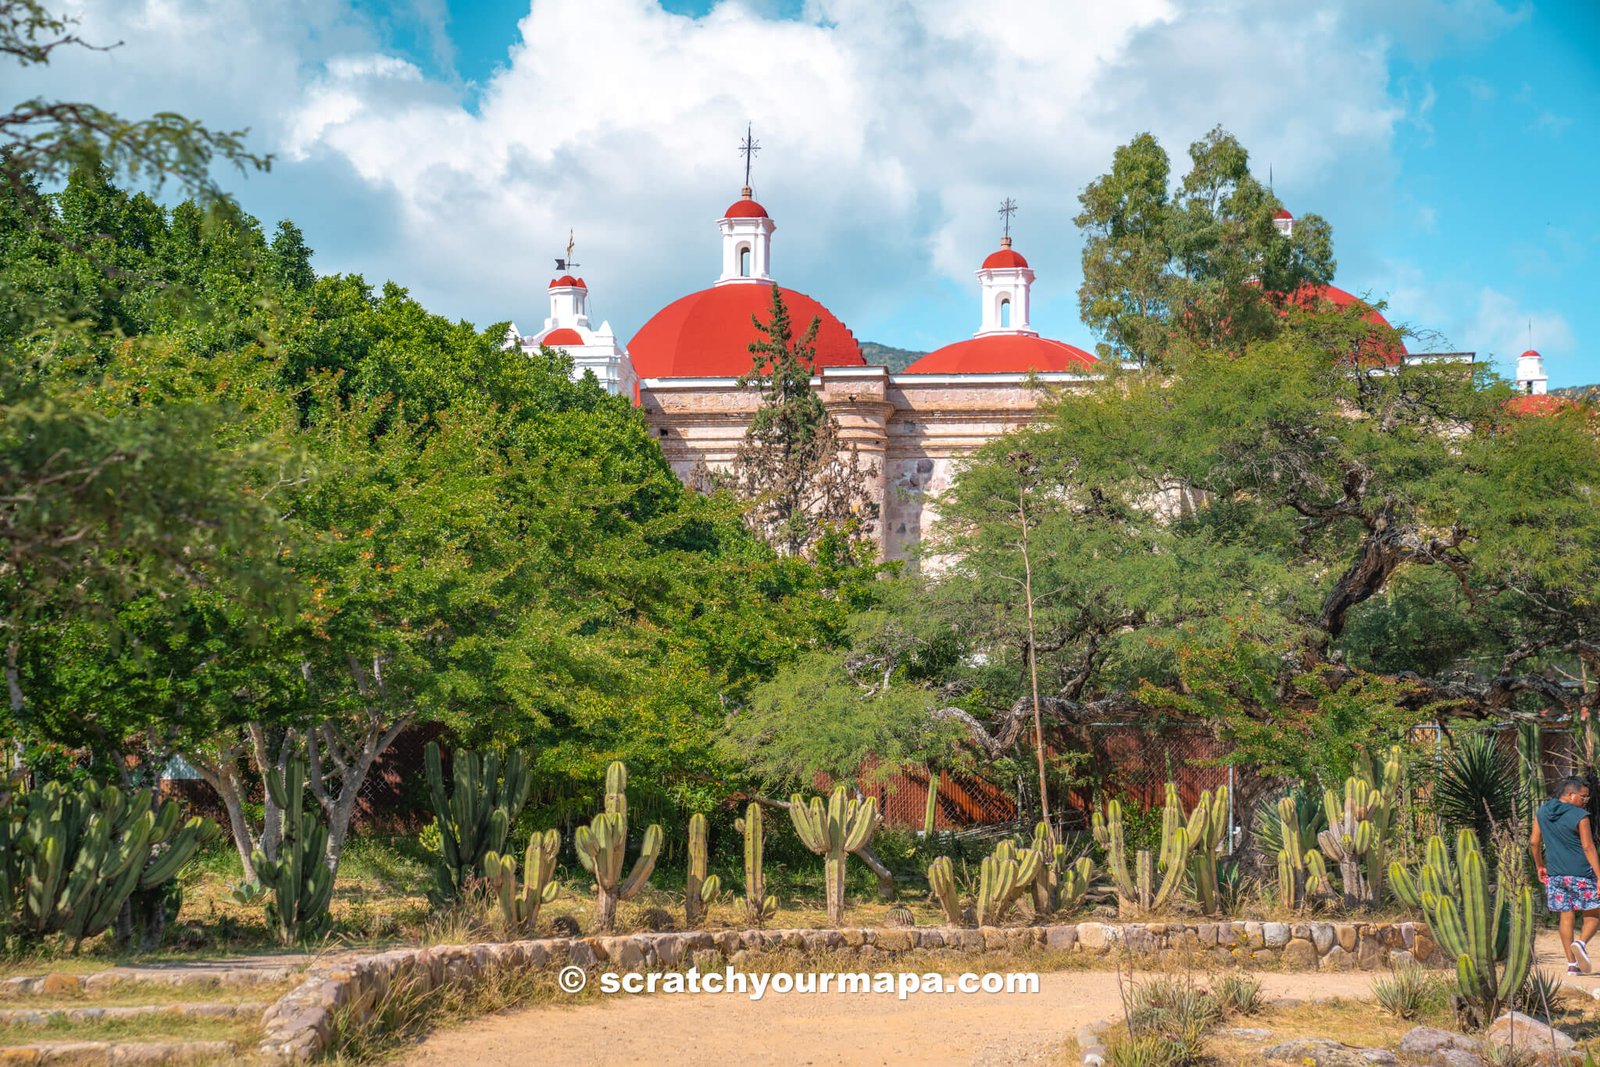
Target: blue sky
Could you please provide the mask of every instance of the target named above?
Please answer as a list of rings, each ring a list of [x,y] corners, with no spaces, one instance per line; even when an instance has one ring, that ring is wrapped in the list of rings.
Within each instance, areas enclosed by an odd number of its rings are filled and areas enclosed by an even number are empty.
[[[973,269],[996,242],[994,207],[1007,194],[1021,201],[1016,243],[1037,269],[1035,327],[1085,347],[1094,340],[1077,319],[1076,194],[1135,132],[1154,130],[1182,170],[1184,146],[1218,123],[1238,134],[1292,211],[1318,211],[1334,224],[1341,286],[1388,300],[1391,320],[1438,333],[1411,346],[1513,358],[1529,340],[1546,355],[1553,386],[1600,381],[1600,305],[1591,292],[1600,257],[1600,212],[1592,193],[1600,150],[1600,4],[1482,0],[1363,0],[1311,5],[1265,0],[1015,0],[1001,21],[974,0],[727,0],[476,0],[84,0],[85,35],[125,41],[114,53],[73,56],[18,81],[21,90],[89,98],[131,114],[171,108],[226,126],[251,126],[253,144],[278,156],[273,173],[235,183],[244,206],[266,222],[293,216],[307,232],[320,268],[401,281],[437,311],[483,324],[507,317],[537,327],[550,260],[573,228],[596,306],[625,339],[669,299],[709,284],[719,267],[715,220],[740,184],[737,138],[751,120],[765,148],[757,164],[757,193],[777,221],[775,274],[828,304],[861,338],[925,350],[967,335],[978,325]]]

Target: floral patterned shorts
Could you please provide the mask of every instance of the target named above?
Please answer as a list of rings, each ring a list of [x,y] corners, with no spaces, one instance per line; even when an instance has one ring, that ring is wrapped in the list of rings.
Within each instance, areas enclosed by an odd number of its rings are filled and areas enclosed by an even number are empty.
[[[1551,875],[1546,886],[1548,909],[1552,912],[1570,912],[1600,909],[1600,895],[1594,880],[1580,877]]]

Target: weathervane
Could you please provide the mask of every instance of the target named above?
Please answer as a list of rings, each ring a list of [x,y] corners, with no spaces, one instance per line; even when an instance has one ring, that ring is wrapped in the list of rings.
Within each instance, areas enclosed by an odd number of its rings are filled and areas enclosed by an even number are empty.
[[[1004,221],[1004,236],[1009,238],[1010,234],[1009,229],[1011,221],[1011,217],[1017,212],[1018,206],[1014,199],[1006,197],[998,211],[1003,217]]]
[[[569,239],[565,249],[567,254],[565,258],[555,258],[556,271],[567,272],[574,270],[580,266],[573,258],[575,243],[573,230],[569,229]]]
[[[747,123],[747,134],[739,146],[739,151],[745,156],[745,174],[744,187],[749,188],[751,184],[751,168],[753,155],[760,151],[760,145],[753,137],[753,126]]]

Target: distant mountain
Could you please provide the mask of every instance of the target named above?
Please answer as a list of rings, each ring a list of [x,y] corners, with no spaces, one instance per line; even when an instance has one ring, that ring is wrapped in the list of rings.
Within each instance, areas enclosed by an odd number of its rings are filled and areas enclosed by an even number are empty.
[[[1600,406],[1600,384],[1585,385],[1559,388],[1550,390],[1551,393],[1595,405]],[[863,345],[863,350],[867,346]],[[868,362],[873,362],[869,358]]]
[[[861,342],[862,355],[868,365],[879,365],[886,366],[891,374],[901,372],[913,362],[928,353],[903,349],[872,342]]]

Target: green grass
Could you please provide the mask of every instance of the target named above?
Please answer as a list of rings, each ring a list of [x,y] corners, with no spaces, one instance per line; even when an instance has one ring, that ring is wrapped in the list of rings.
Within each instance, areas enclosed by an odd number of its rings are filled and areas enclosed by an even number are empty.
[[[64,1041],[230,1041],[243,1048],[252,1047],[260,1041],[263,1032],[258,1020],[177,1019],[157,1016],[90,1022],[54,1022],[44,1025],[0,1024],[0,1047]]]

